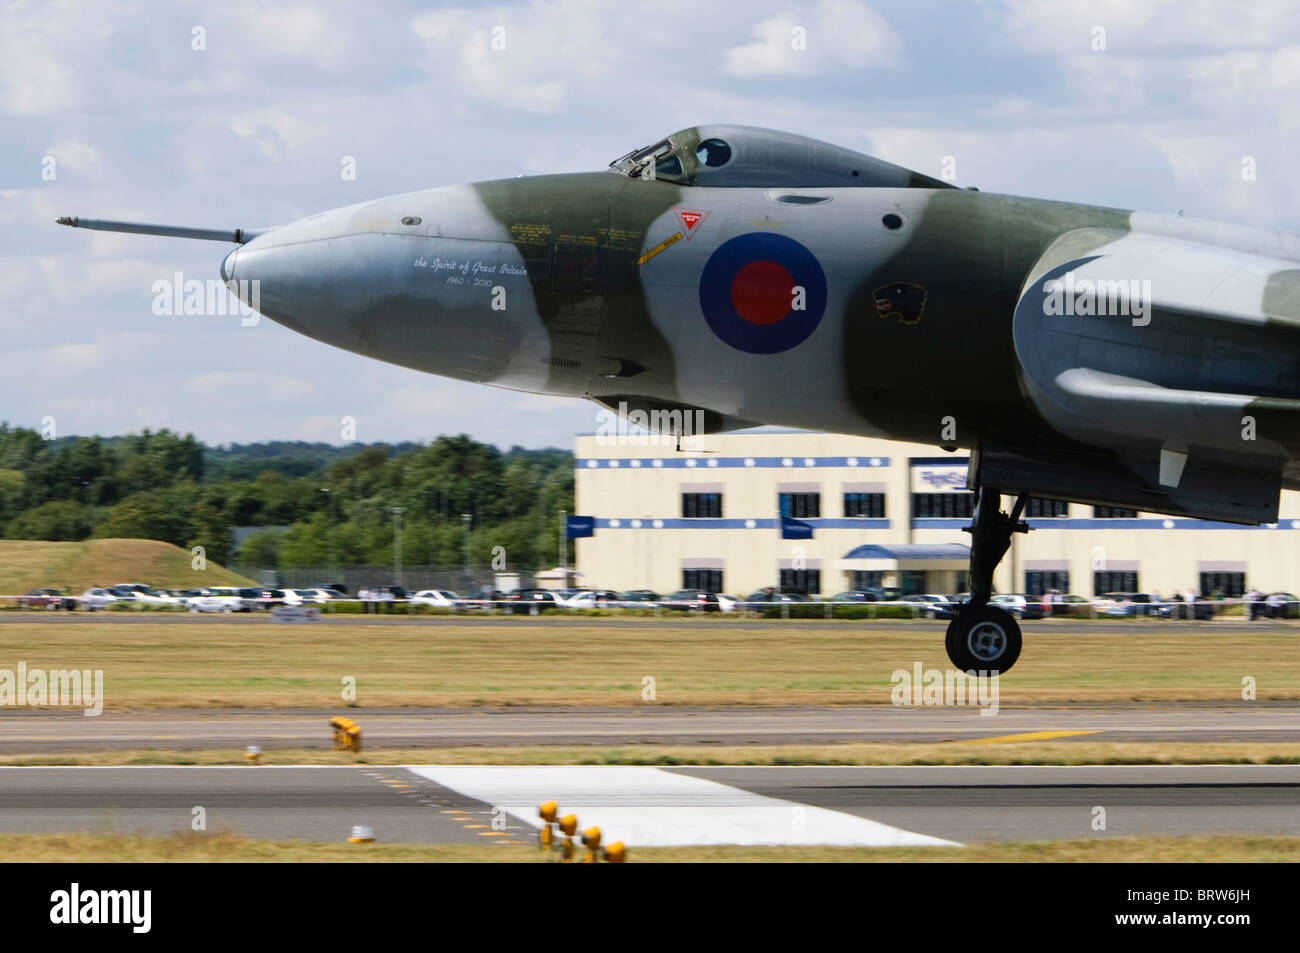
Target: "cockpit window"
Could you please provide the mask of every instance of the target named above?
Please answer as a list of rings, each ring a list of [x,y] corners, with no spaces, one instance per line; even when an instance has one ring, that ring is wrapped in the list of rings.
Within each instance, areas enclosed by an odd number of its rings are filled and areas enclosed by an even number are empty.
[[[666,156],[673,150],[673,144],[671,139],[666,139],[658,143],[636,150],[610,163],[611,169],[635,177],[640,176],[649,165]]]
[[[703,165],[711,167],[719,167],[728,162],[732,155],[731,147],[723,139],[711,138],[702,141],[696,149],[696,156]]]
[[[683,171],[681,160],[676,156],[671,156],[656,163],[656,175],[661,175],[680,176]]]

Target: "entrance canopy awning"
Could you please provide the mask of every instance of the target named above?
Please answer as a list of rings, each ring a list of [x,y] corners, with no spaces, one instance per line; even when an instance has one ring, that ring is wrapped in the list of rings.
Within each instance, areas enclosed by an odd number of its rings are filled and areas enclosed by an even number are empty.
[[[859,546],[848,552],[842,559],[853,564],[849,568],[865,570],[885,570],[892,569],[915,570],[965,570],[969,562],[969,546],[959,543],[941,544],[903,544],[883,545],[871,544]]]

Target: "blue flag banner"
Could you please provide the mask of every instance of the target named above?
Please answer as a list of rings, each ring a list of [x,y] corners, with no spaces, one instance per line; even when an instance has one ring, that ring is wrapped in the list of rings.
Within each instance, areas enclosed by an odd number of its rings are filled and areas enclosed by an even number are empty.
[[[594,536],[594,528],[595,518],[590,516],[566,516],[566,536],[570,539],[590,537]]]
[[[782,514],[781,519],[781,538],[786,539],[813,539],[813,525]]]

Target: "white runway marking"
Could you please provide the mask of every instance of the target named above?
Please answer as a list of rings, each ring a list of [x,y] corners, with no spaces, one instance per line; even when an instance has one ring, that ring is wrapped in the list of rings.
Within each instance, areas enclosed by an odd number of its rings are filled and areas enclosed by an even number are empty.
[[[600,826],[606,842],[620,840],[632,847],[713,844],[760,845],[922,846],[957,846],[955,842],[912,832],[845,813],[760,795],[707,779],[673,773],[649,766],[408,766],[408,770],[448,788],[498,808],[540,828],[537,807],[546,800],[556,800],[563,813],[576,813],[581,827]]]

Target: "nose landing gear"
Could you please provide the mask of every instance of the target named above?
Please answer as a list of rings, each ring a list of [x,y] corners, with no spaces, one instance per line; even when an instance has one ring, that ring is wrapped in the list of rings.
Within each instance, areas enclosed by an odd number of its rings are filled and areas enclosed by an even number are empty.
[[[1028,532],[1028,525],[1020,519],[1028,499],[1028,494],[1020,494],[1010,514],[1000,511],[1000,492],[993,488],[979,487],[971,526],[966,530],[972,534],[970,565],[970,601],[962,606],[948,627],[944,645],[950,659],[960,671],[1000,674],[1010,669],[1020,656],[1022,640],[1019,625],[1008,612],[988,604],[992,593],[992,574],[1009,547],[1013,532]]]

